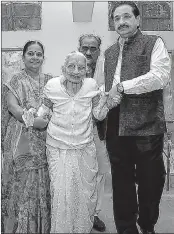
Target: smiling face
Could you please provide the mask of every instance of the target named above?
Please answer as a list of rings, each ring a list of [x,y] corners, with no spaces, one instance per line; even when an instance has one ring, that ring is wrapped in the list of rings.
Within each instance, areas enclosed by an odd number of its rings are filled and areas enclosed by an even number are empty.
[[[87,63],[90,64],[96,64],[96,62],[98,58],[99,54],[100,56],[100,51],[99,47],[98,42],[94,37],[85,37],[82,41],[80,46],[79,51],[84,54],[84,55],[87,59]]]
[[[66,79],[74,83],[79,83],[83,80],[82,79],[86,77],[86,61],[85,57],[81,54],[80,53],[78,54],[73,54],[68,57],[63,68],[63,72]]]
[[[127,5],[122,5],[116,8],[114,13],[113,14],[114,23],[115,29],[119,35],[123,38],[127,38],[132,36],[136,31],[138,26],[139,26],[140,17],[139,16],[135,17],[135,16],[132,10],[133,10],[131,6]]]
[[[38,71],[40,68],[43,62],[44,58],[44,56],[42,48],[41,49],[40,45],[36,44],[33,44],[29,46],[28,47],[24,55],[23,56],[23,61],[25,65],[26,68],[33,71]]]

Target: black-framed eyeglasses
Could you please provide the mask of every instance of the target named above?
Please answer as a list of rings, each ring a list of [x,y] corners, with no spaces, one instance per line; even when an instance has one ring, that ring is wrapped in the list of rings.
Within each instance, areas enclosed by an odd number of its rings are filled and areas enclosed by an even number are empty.
[[[87,52],[89,49],[91,53],[93,53],[97,51],[99,49],[97,47],[93,47],[93,46],[90,47],[86,46],[82,46],[81,49],[81,51],[86,52]]]

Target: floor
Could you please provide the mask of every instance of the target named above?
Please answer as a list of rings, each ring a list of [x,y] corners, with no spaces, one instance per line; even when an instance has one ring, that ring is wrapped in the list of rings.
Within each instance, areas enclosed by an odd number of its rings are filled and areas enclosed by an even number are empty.
[[[174,188],[170,188],[170,192],[167,192],[165,187],[163,194],[160,206],[160,216],[158,222],[156,226],[156,232],[159,233],[174,233]],[[113,218],[112,201],[112,191],[111,180],[111,176],[108,172],[105,187],[105,195],[103,199],[102,209],[101,213],[99,217],[105,222],[106,226],[106,231],[103,233],[116,233],[116,230]],[[92,233],[101,233],[94,230],[92,230]]]

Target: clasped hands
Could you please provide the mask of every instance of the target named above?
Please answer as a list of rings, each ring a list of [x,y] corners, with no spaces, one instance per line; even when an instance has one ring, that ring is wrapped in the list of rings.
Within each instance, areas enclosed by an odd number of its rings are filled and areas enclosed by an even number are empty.
[[[31,108],[28,110],[24,109],[24,112],[22,116],[24,122],[27,128],[31,126],[33,126],[35,128],[42,129],[46,127],[49,121],[50,117],[49,115],[39,116],[38,117],[37,110],[35,108]]]
[[[115,107],[120,104],[122,98],[122,94],[119,92],[118,92],[116,84],[115,86],[113,86],[111,90],[108,92],[103,92],[102,97],[103,101],[102,99],[103,104],[106,104],[107,108],[110,109],[111,109]]]

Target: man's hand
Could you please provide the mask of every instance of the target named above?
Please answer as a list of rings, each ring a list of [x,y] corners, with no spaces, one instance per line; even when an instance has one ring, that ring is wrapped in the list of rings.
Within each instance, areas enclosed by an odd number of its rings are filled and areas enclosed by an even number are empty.
[[[35,118],[33,125],[34,128],[40,129],[44,129],[47,125],[49,121],[48,118],[36,117],[38,118]]]
[[[124,91],[124,89],[122,83],[120,83],[112,87],[108,94],[109,94],[109,96],[107,100],[107,106],[110,110],[111,109],[115,107],[119,104],[120,104],[122,98],[122,94]]]
[[[111,109],[115,107],[119,104],[120,104],[122,96],[123,95],[119,94],[117,95],[113,98],[109,96],[107,100],[107,105],[108,109]]]
[[[118,83],[117,85],[113,86],[111,90],[109,92],[110,97],[114,98],[117,94],[123,94],[124,92],[124,87],[122,83]]]
[[[109,92],[109,96],[110,98],[114,98],[120,95],[120,94],[117,89],[117,85],[114,85]]]

